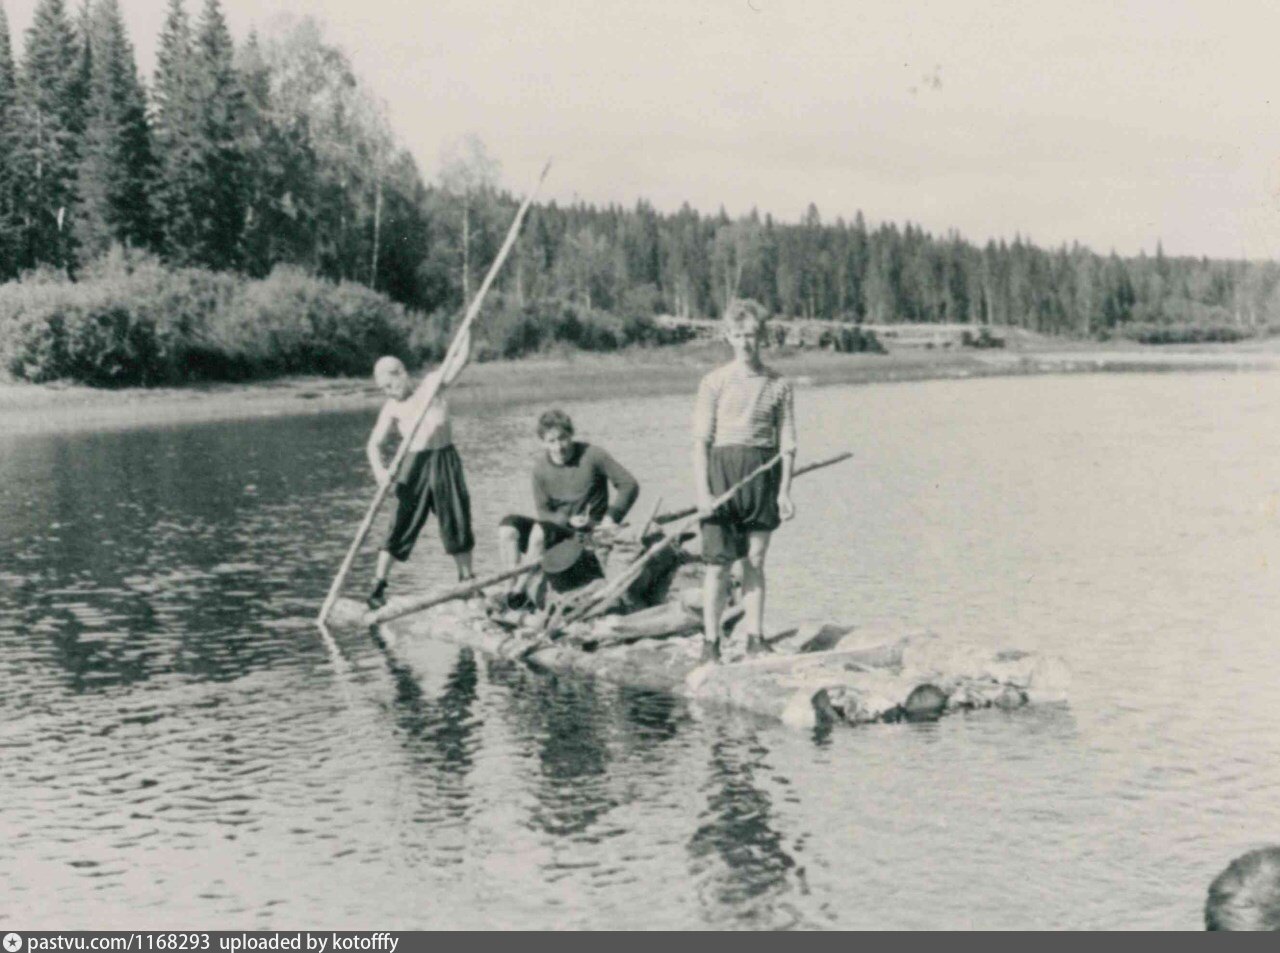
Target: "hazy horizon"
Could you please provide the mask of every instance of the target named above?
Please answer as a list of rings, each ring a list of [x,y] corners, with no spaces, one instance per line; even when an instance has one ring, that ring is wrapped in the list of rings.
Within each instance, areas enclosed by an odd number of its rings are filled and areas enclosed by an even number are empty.
[[[440,2],[425,11],[401,0],[221,1],[236,42],[286,16],[314,16],[324,25],[326,40],[344,50],[366,89],[386,103],[393,128],[428,180],[434,179],[442,150],[467,134],[478,135],[502,166],[502,186],[522,191],[548,155],[556,159],[546,198],[630,207],[642,199],[669,213],[686,202],[704,214],[761,212],[792,223],[814,202],[827,223],[863,212],[869,224],[911,222],[936,235],[953,229],[975,244],[1021,237],[1045,248],[1077,242],[1100,253],[1152,254],[1160,241],[1167,255],[1280,258],[1280,102],[1273,98],[1272,36],[1280,35],[1280,10],[1260,3],[1235,4],[1230,19],[1206,2],[1053,5],[1011,3],[795,3],[760,0],[706,3],[588,4],[551,0],[542,4]],[[150,80],[164,0],[119,0],[144,79]],[[36,0],[2,0],[18,56]],[[188,13],[197,17],[202,0],[187,0]]]

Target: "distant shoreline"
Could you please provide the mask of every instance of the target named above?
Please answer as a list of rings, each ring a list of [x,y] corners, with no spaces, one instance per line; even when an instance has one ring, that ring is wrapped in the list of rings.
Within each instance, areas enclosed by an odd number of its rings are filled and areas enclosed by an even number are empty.
[[[105,430],[377,408],[382,399],[367,379],[295,377],[247,383],[111,390],[59,384],[0,383],[0,436],[68,431]],[[1182,370],[1271,370],[1280,367],[1280,341],[1255,341],[1232,345],[1145,346],[1128,343],[1100,344],[1042,339],[1004,349],[906,349],[885,355],[802,351],[766,354],[766,361],[804,386],[885,383],[1033,374]],[[458,410],[536,402],[566,402],[668,393],[692,393],[702,373],[728,356],[721,346],[706,343],[600,354],[583,352],[472,365],[467,369],[450,396]]]

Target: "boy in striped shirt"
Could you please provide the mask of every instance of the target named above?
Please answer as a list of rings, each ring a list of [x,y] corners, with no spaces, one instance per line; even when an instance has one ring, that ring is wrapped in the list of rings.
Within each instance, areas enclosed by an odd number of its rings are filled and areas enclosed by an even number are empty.
[[[741,564],[748,655],[767,650],[762,637],[765,596],[765,560],[772,531],[795,514],[791,486],[796,448],[793,391],[790,383],[759,360],[759,349],[765,332],[766,312],[757,301],[734,299],[724,313],[724,335],[734,351],[733,361],[705,375],[699,387],[693,420],[695,488],[701,520],[702,554],[705,565],[703,662],[720,661],[721,618],[729,573],[734,564]],[[719,508],[713,508],[714,499],[779,455],[781,459],[750,480]]]

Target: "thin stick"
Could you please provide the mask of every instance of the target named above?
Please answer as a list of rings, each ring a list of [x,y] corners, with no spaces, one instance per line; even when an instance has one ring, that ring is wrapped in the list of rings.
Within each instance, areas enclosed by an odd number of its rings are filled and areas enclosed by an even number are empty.
[[[640,527],[636,537],[637,541],[643,545],[643,540],[647,533],[651,524],[653,524],[663,501],[662,497],[658,496],[655,500],[648,515]]]
[[[404,435],[388,469],[389,477],[385,484],[380,485],[332,583],[317,619],[318,624],[323,624],[331,611],[360,548],[368,534],[379,509],[395,482],[401,464],[414,437],[422,425],[445,377],[443,371],[436,379],[410,432]],[[501,247],[481,287],[470,304],[441,364],[442,371],[450,368],[459,355],[462,342],[479,312],[486,295],[515,242],[522,222],[550,168],[549,160],[535,184],[520,207]]]
[[[539,567],[539,562],[535,560],[484,578],[472,581],[443,592],[394,601],[366,617],[363,621],[368,624],[377,624],[389,621],[445,603],[471,595],[493,585]]]
[[[644,568],[651,561],[663,550],[681,537],[684,527],[680,526],[675,532],[652,545],[641,558],[630,565],[626,571],[608,586],[594,603],[571,616],[566,616],[566,621],[584,620],[600,615],[615,603]],[[733,498],[735,494],[758,476],[779,463],[783,453],[778,453],[768,461],[756,468],[714,500],[711,508],[712,512]],[[689,523],[700,515],[696,507],[685,520]]]
[[[852,457],[852,452],[847,451],[828,458],[805,465],[794,470],[792,475],[793,479],[800,476],[822,468],[836,464]],[[662,525],[687,517],[697,512],[696,505],[679,510],[659,515],[653,519],[657,524]]]

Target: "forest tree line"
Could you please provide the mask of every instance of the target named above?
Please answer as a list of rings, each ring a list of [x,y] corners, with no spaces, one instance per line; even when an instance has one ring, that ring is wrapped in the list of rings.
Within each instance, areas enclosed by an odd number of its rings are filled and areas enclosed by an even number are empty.
[[[4,10],[0,7],[0,280],[87,281],[104,255],[262,280],[281,267],[326,281],[362,284],[445,328],[478,284],[515,211],[517,198],[499,188],[498,165],[475,138],[462,142],[428,183],[392,133],[381,105],[358,82],[348,60],[311,19],[234,44],[217,0],[204,0],[198,12],[169,0],[150,83],[141,81],[117,0],[89,0],[72,12],[62,0],[39,0],[19,58],[15,55]],[[714,316],[734,293],[758,298],[779,315],[872,323],[937,322],[1020,327],[1052,334],[1103,335],[1181,326],[1260,332],[1280,323],[1280,264],[1184,257],[1101,255],[1079,245],[1045,249],[1019,237],[977,245],[954,233],[932,235],[918,226],[824,218],[812,204],[795,223],[765,215],[658,211],[642,200],[633,207],[536,204],[492,300],[518,334],[538,338],[537,316],[545,311],[587,322],[601,313],[632,322],[630,336],[644,339],[635,323],[661,313],[692,317]]]

